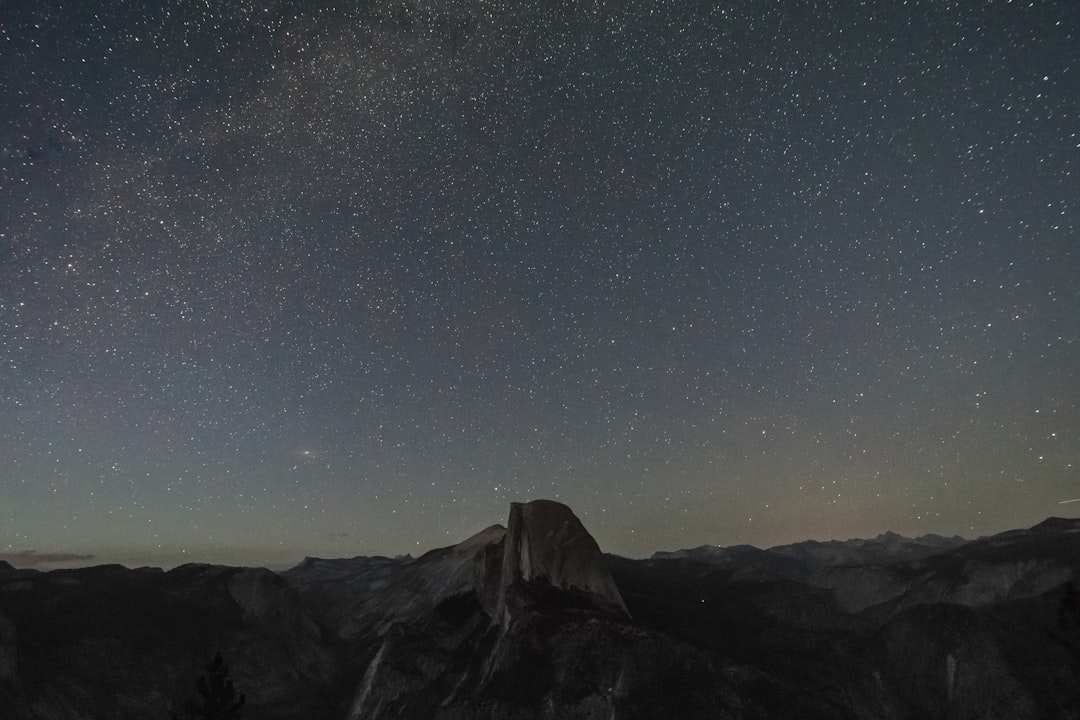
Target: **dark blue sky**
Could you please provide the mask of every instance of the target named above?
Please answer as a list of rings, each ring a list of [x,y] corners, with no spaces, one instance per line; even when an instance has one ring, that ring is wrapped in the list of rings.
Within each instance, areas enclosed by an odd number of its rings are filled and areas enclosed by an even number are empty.
[[[507,2],[479,0],[90,3],[18,0],[0,6],[0,553],[92,553],[98,561],[284,563],[309,555],[399,554],[452,543],[506,516],[509,502],[545,496],[570,503],[606,550],[634,556],[676,547],[932,532],[977,536],[1080,510],[1080,392],[1080,6],[1073,2]]]

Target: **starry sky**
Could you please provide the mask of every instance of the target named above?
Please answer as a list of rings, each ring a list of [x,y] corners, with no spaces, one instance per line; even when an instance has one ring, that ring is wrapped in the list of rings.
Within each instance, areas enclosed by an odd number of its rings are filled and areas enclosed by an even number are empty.
[[[307,555],[414,554],[456,542],[507,517],[509,502],[545,497],[569,503],[605,550],[638,558],[659,549],[935,532],[973,537],[1080,512],[1080,431],[1080,4],[1072,0],[706,0],[121,0],[13,0],[0,4],[0,557],[29,564],[69,561],[167,565],[195,561],[286,566]]]

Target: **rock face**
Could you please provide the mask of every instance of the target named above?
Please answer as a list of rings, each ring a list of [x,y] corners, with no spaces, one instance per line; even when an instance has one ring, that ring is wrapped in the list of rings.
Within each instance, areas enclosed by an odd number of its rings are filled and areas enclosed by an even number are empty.
[[[580,594],[583,599],[600,609],[610,608],[626,613],[626,606],[605,563],[599,546],[567,505],[548,500],[535,500],[529,503],[512,503],[505,540],[497,615],[505,622],[517,603],[524,601],[528,594],[516,592],[522,585],[539,584]]]
[[[404,573],[406,587],[426,588],[412,600],[403,595],[398,607],[412,607],[414,611],[402,613],[385,634],[358,687],[347,717],[351,720],[380,720],[384,718],[491,718],[504,719],[627,716],[627,708],[644,708],[659,698],[693,709],[690,718],[736,702],[730,698],[723,702],[722,684],[703,682],[699,691],[668,698],[655,679],[671,672],[657,658],[678,656],[684,669],[703,679],[715,675],[707,659],[686,645],[631,627],[626,607],[597,543],[567,505],[546,500],[512,504],[507,527],[494,526],[453,547],[426,554]],[[420,598],[433,604],[420,613]]]

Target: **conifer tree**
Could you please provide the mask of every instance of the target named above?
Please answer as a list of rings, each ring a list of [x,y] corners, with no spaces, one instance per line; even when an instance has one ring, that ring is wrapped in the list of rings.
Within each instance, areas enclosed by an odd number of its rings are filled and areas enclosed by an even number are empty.
[[[205,666],[206,673],[199,677],[196,684],[199,697],[188,699],[184,704],[184,709],[191,720],[240,720],[246,699],[243,693],[237,695],[233,682],[228,676],[229,671],[219,650],[211,662]],[[174,713],[173,720],[181,720]]]

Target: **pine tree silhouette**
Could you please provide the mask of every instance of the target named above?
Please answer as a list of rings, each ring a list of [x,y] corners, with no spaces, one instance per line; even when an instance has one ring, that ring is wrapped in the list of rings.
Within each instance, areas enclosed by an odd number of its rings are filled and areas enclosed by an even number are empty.
[[[210,664],[205,666],[206,673],[198,678],[196,685],[200,697],[187,700],[184,704],[184,709],[191,720],[240,720],[246,699],[243,693],[237,696],[233,682],[228,676],[228,669],[219,650]],[[173,713],[173,720],[181,719]]]

